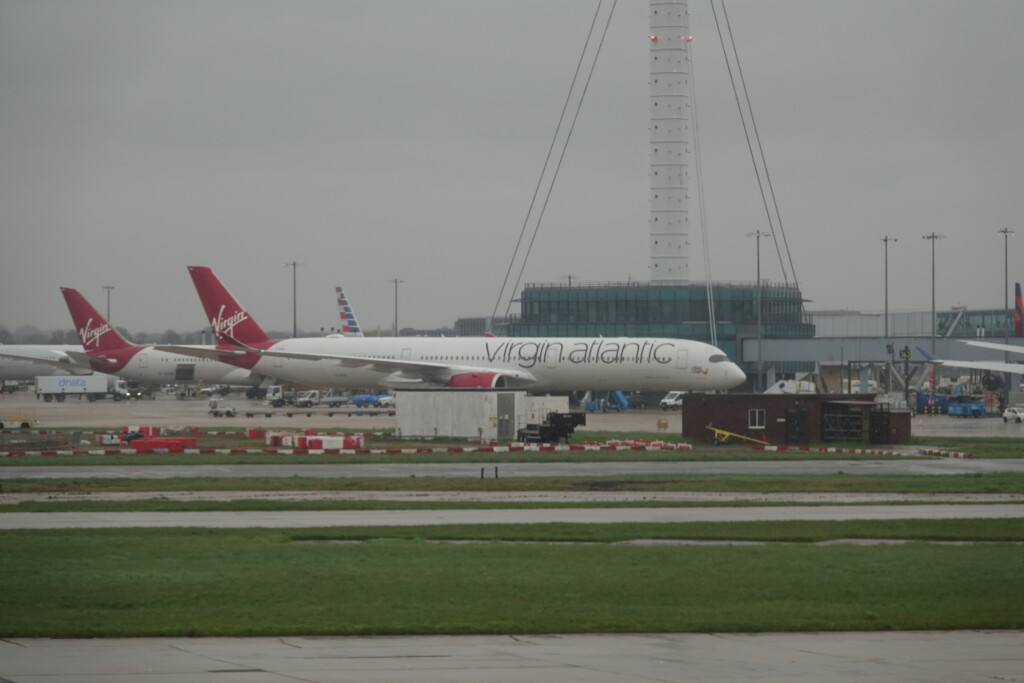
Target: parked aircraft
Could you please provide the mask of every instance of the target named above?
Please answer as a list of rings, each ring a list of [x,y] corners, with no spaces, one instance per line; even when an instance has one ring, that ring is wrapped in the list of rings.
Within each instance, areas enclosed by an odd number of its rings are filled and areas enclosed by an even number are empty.
[[[66,352],[71,356],[89,365],[89,369],[143,382],[158,383],[193,383],[224,384],[257,387],[265,377],[246,368],[180,353],[169,353],[147,345],[133,344],[120,335],[76,289],[61,288],[82,344],[82,352]]]
[[[203,355],[294,382],[336,388],[446,386],[456,388],[522,388],[537,392],[556,392],[580,390],[680,390],[703,391],[728,389],[742,384],[746,375],[718,348],[698,341],[660,338],[522,338],[469,337],[443,338],[411,337],[345,338],[337,336],[272,340],[207,267],[188,268],[218,342],[218,350],[197,352],[180,346],[157,346],[170,352]]]
[[[929,362],[945,367],[994,373],[1024,374],[1024,364],[999,361],[981,360],[977,361],[967,360],[952,360],[939,358],[918,346],[917,351]],[[968,345],[992,350],[1005,351],[1012,353],[1024,353],[1024,347],[1015,346],[996,343],[970,340],[959,340]]]
[[[33,344],[19,345],[0,345],[0,382],[5,381],[31,380],[38,376],[77,374],[90,374],[92,370],[87,363],[78,361],[72,358],[68,353],[82,353],[81,345],[51,345]]]

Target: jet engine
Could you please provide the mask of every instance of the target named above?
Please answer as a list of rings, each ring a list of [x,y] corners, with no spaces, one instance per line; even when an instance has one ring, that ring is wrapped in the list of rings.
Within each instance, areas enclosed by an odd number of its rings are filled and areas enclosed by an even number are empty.
[[[506,388],[505,377],[498,373],[476,372],[453,375],[448,382],[448,386],[452,388]]]
[[[987,372],[983,376],[981,382],[985,390],[992,392],[999,391],[1003,386],[1003,379],[999,374]]]

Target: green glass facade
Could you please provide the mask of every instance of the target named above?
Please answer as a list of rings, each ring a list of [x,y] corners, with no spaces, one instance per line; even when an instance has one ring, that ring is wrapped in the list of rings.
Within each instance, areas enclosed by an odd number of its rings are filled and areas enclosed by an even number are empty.
[[[939,335],[957,338],[980,337],[990,337],[998,339],[1015,336],[1015,326],[1012,312],[1005,309],[991,309],[993,310],[957,311],[942,311],[936,312],[936,327]]]
[[[526,286],[521,296],[521,319],[511,325],[511,336],[614,336],[683,338],[711,342],[706,284],[657,284],[641,282],[598,284],[535,284]],[[718,346],[733,359],[737,359],[738,339],[757,337],[757,287],[751,284],[716,283],[712,286]],[[814,336],[814,326],[804,321],[801,292],[794,286],[766,284],[761,289],[763,339],[809,338]]]

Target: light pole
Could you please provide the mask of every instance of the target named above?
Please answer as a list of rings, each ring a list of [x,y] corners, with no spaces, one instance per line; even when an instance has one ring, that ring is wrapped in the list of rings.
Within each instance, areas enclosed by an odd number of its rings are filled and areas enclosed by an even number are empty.
[[[770,233],[764,232],[759,230],[745,235],[755,237],[756,245],[756,279],[757,283],[756,294],[756,313],[757,335],[757,370],[755,382],[755,391],[760,393],[762,384],[762,291],[762,287],[760,269],[760,238],[770,236]]]
[[[1008,346],[1009,337],[1010,321],[1011,317],[1008,300],[1008,237],[1015,235],[1015,232],[1007,228],[997,231],[997,235],[1002,235],[1004,239],[1004,309],[1005,313],[1004,328],[1004,341]],[[1009,360],[1008,350],[1006,353],[1006,360]]]
[[[107,305],[106,308],[106,317],[108,324],[111,320],[110,309],[110,302],[111,292],[114,288],[114,286],[108,286],[110,285],[102,287],[106,290]]]
[[[1016,233],[1008,228],[1004,228],[996,232],[998,235],[1002,235],[1004,239],[1004,309],[1005,313],[1004,328],[1004,344],[1009,346],[1009,333],[1011,316],[1009,307],[1008,298],[1008,238]],[[1007,372],[1004,378],[1008,393],[1011,388],[1011,374]],[[1004,360],[1009,363],[1009,352],[1008,349],[1004,351]]]
[[[303,264],[294,261],[284,264],[285,267],[291,267],[293,270],[293,338],[298,337],[297,330],[297,267]]]
[[[931,318],[932,322],[931,345],[931,353],[934,357],[936,349],[936,333],[937,335],[936,322],[935,291],[935,241],[944,238],[944,235],[939,235],[934,233],[927,235],[921,237],[931,241],[931,263],[932,267],[931,288]]]
[[[884,304],[885,310],[884,333],[885,340],[889,338],[889,309],[888,286],[888,242],[898,242],[899,239],[887,236],[883,236],[882,240],[884,244]]]
[[[398,285],[404,281],[397,278],[392,280],[394,284],[394,336],[399,337],[398,316]]]

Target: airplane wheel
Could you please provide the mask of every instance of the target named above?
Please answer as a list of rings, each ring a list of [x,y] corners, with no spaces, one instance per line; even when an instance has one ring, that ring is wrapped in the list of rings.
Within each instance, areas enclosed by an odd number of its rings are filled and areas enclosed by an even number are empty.
[[[721,440],[717,437],[716,436],[713,440],[713,445],[717,446],[721,444]]]

